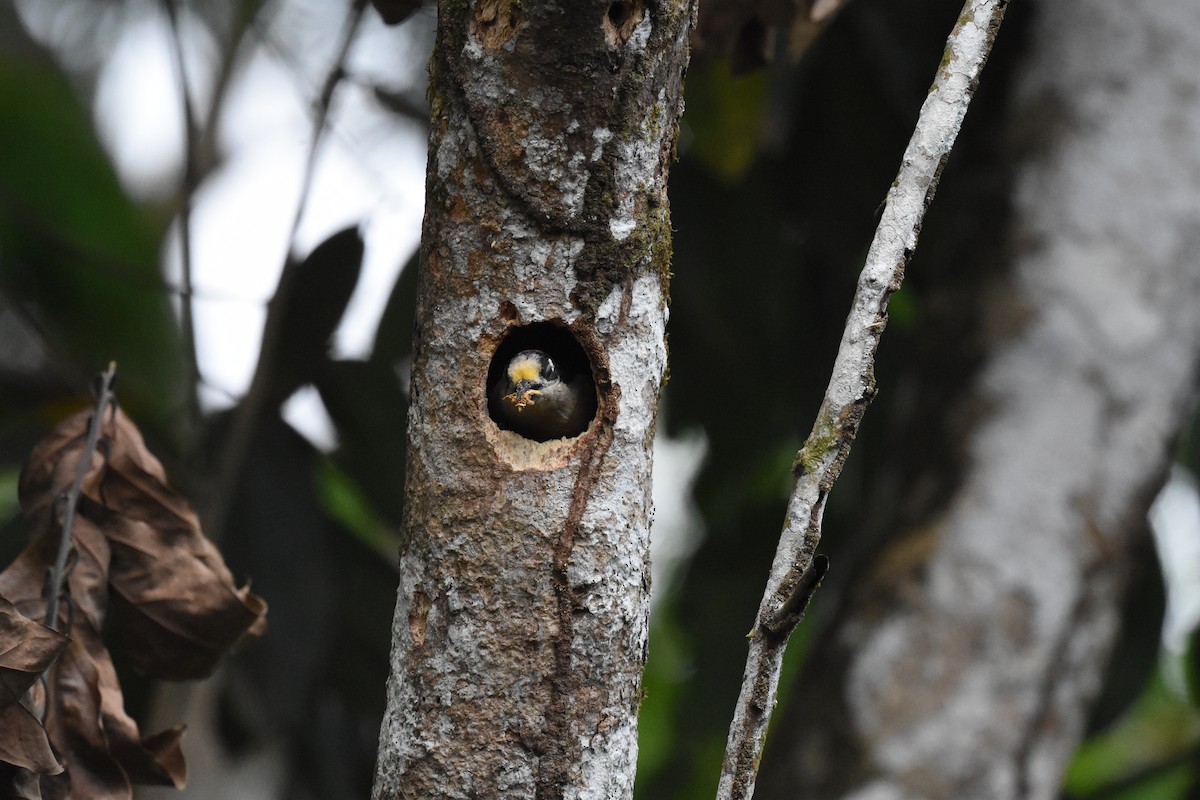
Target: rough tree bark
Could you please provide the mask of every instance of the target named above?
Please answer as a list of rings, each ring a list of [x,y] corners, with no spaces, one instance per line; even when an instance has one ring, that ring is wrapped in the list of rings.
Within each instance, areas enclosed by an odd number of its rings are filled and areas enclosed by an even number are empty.
[[[693,0],[589,0],[568,5],[510,0],[442,2],[431,72],[432,124],[413,365],[404,538],[386,714],[382,728],[374,798],[630,798],[636,757],[636,719],[647,636],[651,449],[658,395],[664,375],[670,228],[665,183],[675,141]],[[597,393],[597,416],[579,437],[538,443],[498,428],[487,413],[488,372],[517,346],[556,350],[591,373]]]
[[[1040,5],[1012,111],[1024,137],[1014,183],[1014,223],[1006,248],[1015,260],[1010,285],[996,295],[990,327],[998,339],[974,393],[975,408],[983,411],[968,447],[970,472],[940,517],[902,540],[861,584],[834,640],[819,645],[810,675],[786,715],[794,732],[765,762],[764,797],[865,798],[1057,798],[1064,765],[1078,744],[1114,638],[1129,549],[1143,533],[1146,510],[1172,458],[1174,441],[1194,400],[1200,363],[1200,172],[1194,167],[1200,118],[1195,54],[1200,51],[1200,6],[1189,0],[1134,5],[1116,0],[1060,0]]]

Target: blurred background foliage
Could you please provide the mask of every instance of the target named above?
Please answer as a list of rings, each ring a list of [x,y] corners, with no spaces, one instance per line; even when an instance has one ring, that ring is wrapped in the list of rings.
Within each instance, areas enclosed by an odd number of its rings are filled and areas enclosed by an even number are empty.
[[[218,757],[195,761],[191,796],[336,799],[367,796],[386,679],[403,479],[407,367],[415,278],[412,243],[389,257],[399,275],[381,296],[368,344],[351,357],[330,343],[387,221],[364,222],[368,212],[297,216],[267,273],[285,276],[277,289],[257,301],[267,333],[243,342],[254,376],[238,389],[214,385],[179,314],[188,286],[178,257],[180,221],[234,157],[220,134],[223,105],[264,52],[293,76],[303,111],[298,140],[328,111],[327,138],[354,138],[366,170],[384,171],[373,145],[399,138],[423,140],[424,71],[433,19],[427,8],[397,29],[385,29],[367,8],[289,0],[230,0],[182,5],[210,75],[182,161],[146,189],[118,173],[112,144],[98,134],[98,76],[123,27],[170,18],[163,3],[37,0],[52,23],[31,27],[32,2],[0,2],[0,554],[7,562],[25,541],[15,497],[20,465],[37,437],[84,401],[90,377],[112,359],[119,363],[119,395],[182,490],[195,500],[235,573],[272,604],[268,639],[238,655],[202,696],[215,701],[188,718]],[[669,371],[656,482],[685,494],[658,500],[656,598],[642,715],[638,797],[668,800],[712,797],[743,664],[744,644],[782,521],[791,464],[820,402],[857,275],[885,195],[960,6],[959,0],[852,0],[802,51],[784,34],[754,38],[767,65],[757,70],[703,38],[687,81],[687,104],[671,186],[675,247]],[[1007,265],[995,246],[1005,226],[1007,175],[1005,100],[1029,7],[1015,3],[924,229],[905,287],[894,299],[876,371],[880,392],[826,512],[824,545],[834,568],[789,651],[781,702],[852,578],[899,531],[932,519],[962,472],[961,438],[981,411],[967,403],[966,391],[991,339],[977,321]],[[1146,547],[1127,606],[1125,630],[1093,728],[1066,776],[1065,797],[1184,798],[1197,786],[1200,721],[1195,704],[1195,658],[1160,658],[1163,592],[1154,552]],[[126,674],[127,701],[146,718],[168,725],[197,705],[190,690],[150,686]],[[296,392],[314,389],[328,437],[312,436],[287,410]],[[203,770],[238,763],[259,764],[270,780],[239,780],[236,796]],[[346,119],[354,106],[320,101],[330,87],[370,107],[369,136]],[[386,47],[338,55],[338,30]],[[1193,431],[1180,459],[1195,472],[1198,435]],[[309,205],[339,205],[339,196],[324,197],[317,179]],[[203,252],[203,229],[194,235],[192,258]],[[296,198],[278,200],[290,215]]]

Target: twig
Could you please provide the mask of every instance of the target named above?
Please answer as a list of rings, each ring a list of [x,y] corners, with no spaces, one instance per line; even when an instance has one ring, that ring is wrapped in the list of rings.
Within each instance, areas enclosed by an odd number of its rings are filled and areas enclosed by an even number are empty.
[[[235,4],[227,45],[222,51],[222,58],[215,72],[212,90],[205,116],[206,124],[202,145],[199,150],[205,164],[212,159],[213,142],[227,95],[239,61],[239,57],[247,32],[255,28],[259,21],[259,16],[270,4],[265,0],[241,0]]]
[[[184,170],[180,217],[181,284],[179,288],[181,328],[190,383],[187,394],[189,431],[187,441],[195,443],[200,424],[200,411],[198,393],[201,380],[197,357],[193,305],[193,286],[191,216],[193,199],[199,183],[197,164],[197,123],[188,85],[184,51],[178,15],[174,0],[160,0],[171,25],[176,74],[179,85],[185,132]]]
[[[334,93],[337,87],[346,77],[345,65],[348,54],[367,5],[367,0],[354,0],[334,65],[324,83],[318,103],[311,144],[307,157],[299,201],[289,236],[289,248],[293,245],[306,208],[315,172],[317,154],[325,131]]]
[[[275,292],[269,304],[257,365],[250,386],[234,414],[231,427],[219,462],[215,494],[209,499],[206,526],[209,537],[218,542],[225,529],[233,497],[261,415],[267,410],[275,367],[275,355],[283,333],[280,327],[281,315],[270,313],[270,306],[285,307],[291,290],[297,263],[291,252],[305,209],[315,170],[317,153],[327,126],[328,116],[334,92],[345,76],[345,63],[365,10],[367,0],[354,0],[333,65],[324,83],[318,106],[298,205],[288,239],[288,255]]]
[[[116,369],[116,362],[110,362],[107,369],[98,377],[98,387],[95,407],[89,422],[84,450],[81,455],[74,480],[63,501],[65,505],[64,514],[57,553],[47,580],[48,599],[45,625],[58,631],[58,617],[60,601],[66,576],[68,558],[73,549],[73,529],[76,510],[82,491],[82,484],[91,466],[92,459],[97,447],[104,414],[114,402],[112,387]]]
[[[866,408],[875,393],[873,369],[875,352],[885,325],[888,297],[900,287],[905,267],[916,246],[923,216],[931,201],[943,167],[958,132],[1006,8],[1007,0],[968,0],[948,40],[944,56],[888,196],[860,278],[826,393],[814,427],[795,461],[795,482],[776,554],[751,636],[742,688],[731,724],[717,800],[747,800],[752,794],[778,684],[787,637],[772,636],[768,626],[778,619],[812,561],[821,535],[821,522],[828,493],[839,475]]]

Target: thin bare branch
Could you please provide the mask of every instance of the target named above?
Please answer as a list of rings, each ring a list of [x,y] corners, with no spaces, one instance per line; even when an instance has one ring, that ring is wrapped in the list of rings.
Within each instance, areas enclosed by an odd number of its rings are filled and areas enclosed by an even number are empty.
[[[1006,8],[1007,0],[968,0],[948,40],[944,56],[888,196],[857,287],[831,377],[817,420],[794,465],[795,482],[780,540],[750,638],[749,652],[742,687],[731,725],[723,769],[717,793],[718,800],[746,800],[751,798],[777,689],[787,637],[772,634],[768,627],[789,601],[812,561],[821,536],[821,523],[826,499],[847,457],[863,415],[874,394],[874,356],[887,320],[887,298],[900,287],[906,265],[915,248],[925,211],[932,200],[943,167],[957,135]]]
[[[196,117],[189,89],[182,36],[175,0],[160,0],[170,23],[176,73],[184,122],[185,142],[183,185],[179,216],[181,277],[179,286],[181,327],[190,384],[187,391],[188,440],[193,442],[199,429],[200,413],[198,394],[201,378],[198,365],[192,297],[193,279],[191,218],[193,201],[199,182],[197,163],[198,134]]]
[[[268,313],[257,364],[249,389],[237,408],[218,466],[215,494],[210,498],[205,526],[210,538],[219,542],[223,534],[233,496],[261,416],[266,411],[275,367],[275,355],[283,332],[279,327],[280,315]],[[271,304],[283,307],[290,291],[298,262],[290,253],[303,217],[315,170],[317,155],[326,131],[332,99],[337,87],[345,78],[345,64],[364,14],[367,0],[355,0],[344,27],[338,50],[319,97],[299,201],[288,238],[288,256]]]
[[[106,370],[98,376],[95,407],[88,426],[85,447],[80,459],[74,480],[65,497],[61,498],[63,505],[63,519],[59,543],[54,563],[47,578],[47,613],[44,624],[59,631],[58,619],[59,607],[67,572],[67,563],[73,548],[73,531],[76,509],[82,493],[83,482],[91,466],[93,455],[97,448],[104,414],[115,402],[112,389],[116,368],[115,362],[110,362]]]
[[[221,59],[215,72],[212,91],[204,117],[206,125],[198,151],[201,164],[211,164],[213,159],[214,140],[226,99],[239,63],[243,45],[247,40],[246,34],[261,26],[261,16],[271,4],[266,0],[240,0],[236,7],[231,26],[221,52]]]
[[[334,92],[346,76],[345,67],[350,48],[356,35],[367,4],[366,0],[354,0],[351,12],[343,33],[343,37],[332,69],[326,78],[318,102],[310,148],[308,154],[299,200],[289,237],[289,248],[294,246],[296,236],[305,212],[315,172],[316,161],[326,128]],[[281,276],[280,287],[284,286],[284,278]]]

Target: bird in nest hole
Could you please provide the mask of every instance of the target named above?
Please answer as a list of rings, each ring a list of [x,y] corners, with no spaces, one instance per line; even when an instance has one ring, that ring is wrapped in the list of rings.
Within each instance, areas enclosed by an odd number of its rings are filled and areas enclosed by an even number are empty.
[[[503,372],[489,389],[489,406],[492,417],[500,427],[539,442],[560,438],[577,436],[585,430],[595,412],[595,394],[586,375],[564,375],[546,352],[531,349],[519,352],[511,359]]]

